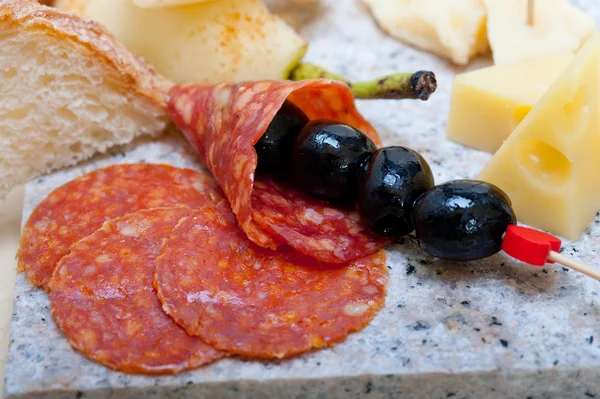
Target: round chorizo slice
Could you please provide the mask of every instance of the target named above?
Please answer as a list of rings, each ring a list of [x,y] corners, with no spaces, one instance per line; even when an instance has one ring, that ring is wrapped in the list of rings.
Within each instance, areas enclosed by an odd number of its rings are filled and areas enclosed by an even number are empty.
[[[222,192],[208,173],[174,167],[166,165],[138,163],[136,164],[119,164],[96,170],[75,179],[56,189],[34,209],[23,230],[18,253],[18,270],[26,273],[28,280],[31,284],[47,288],[56,265],[62,257],[69,253],[69,248],[72,244],[94,232],[107,220],[143,209],[183,205],[197,208],[222,200]]]
[[[72,346],[89,357],[110,368],[130,373],[162,374],[173,373],[199,366],[220,358],[224,354],[201,340],[189,335],[168,316],[164,313],[153,286],[153,277],[156,257],[160,251],[161,245],[181,218],[192,213],[191,208],[158,208],[139,211],[105,222],[98,231],[74,244],[70,254],[62,258],[50,283],[50,296],[52,312],[58,325],[68,338]]]
[[[265,358],[282,358],[342,341],[351,332],[364,328],[384,304],[388,274],[383,250],[348,264],[334,265],[318,261],[292,250],[274,251],[260,247],[250,241],[238,224],[234,215],[226,204],[203,207],[182,220],[165,243],[157,260],[154,283],[165,311],[190,334],[197,336],[218,349],[236,354]]]

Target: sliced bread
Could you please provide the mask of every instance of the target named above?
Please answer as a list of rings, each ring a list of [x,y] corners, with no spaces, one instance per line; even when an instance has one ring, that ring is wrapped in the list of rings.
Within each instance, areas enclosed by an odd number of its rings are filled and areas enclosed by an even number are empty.
[[[161,134],[168,122],[165,108],[167,91],[173,84],[157,73],[153,67],[127,50],[105,29],[96,23],[56,9],[44,6],[33,0],[0,0],[0,81],[3,89],[0,101],[0,198],[6,195],[12,187],[55,169],[73,164],[115,145],[128,143],[138,136]]]

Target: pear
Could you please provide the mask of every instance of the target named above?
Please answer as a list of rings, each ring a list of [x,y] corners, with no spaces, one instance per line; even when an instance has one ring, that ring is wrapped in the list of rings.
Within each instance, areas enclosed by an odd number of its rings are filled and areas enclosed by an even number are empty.
[[[272,14],[260,0],[56,0],[55,6],[94,20],[104,25],[133,52],[144,57],[164,75],[178,83],[215,83],[225,81],[260,80],[265,79],[287,79],[296,80],[325,78],[342,81],[349,86],[358,99],[417,99],[426,100],[436,89],[435,75],[431,72],[399,73],[369,81],[353,83],[341,76],[327,71],[316,65],[299,63],[307,49],[307,43],[282,20]]]
[[[143,57],[156,67],[159,72],[177,83],[195,82],[200,83],[213,83],[236,80],[285,79],[306,52],[307,44],[292,28],[268,10],[261,0],[225,0],[202,2],[196,1],[192,4],[157,8],[143,8],[135,5],[133,0],[58,0],[55,5],[84,17],[92,19],[104,25],[132,52]],[[134,0],[139,4],[155,4],[161,0]],[[186,0],[167,0],[180,3]]]
[[[427,100],[437,87],[437,81],[434,73],[430,71],[418,71],[414,73],[397,73],[376,78],[368,81],[358,82],[352,82],[340,75],[328,71],[319,66],[306,63],[301,63],[290,72],[289,79],[297,81],[300,80],[324,78],[340,81],[349,86],[355,98],[360,99],[419,99],[423,101]]]
[[[133,0],[133,3],[138,6],[144,8],[158,8],[190,4],[199,3],[207,1],[212,1],[210,0]]]

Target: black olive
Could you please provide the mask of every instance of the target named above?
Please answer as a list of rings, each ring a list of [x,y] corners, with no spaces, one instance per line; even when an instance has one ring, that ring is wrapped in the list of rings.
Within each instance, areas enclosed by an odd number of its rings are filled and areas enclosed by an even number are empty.
[[[516,218],[509,199],[505,193],[495,186],[484,182],[469,180],[456,180],[435,187],[419,197],[415,203],[413,211],[413,220],[420,247],[429,254],[439,258],[457,261],[468,261],[480,259],[493,255],[501,250],[503,236],[508,226],[516,223]]]
[[[411,214],[414,201],[422,194],[434,186],[434,179],[430,167],[422,156],[408,148],[394,146],[380,149],[373,154],[366,169],[361,171],[357,195],[357,209],[362,218],[372,230],[381,235],[397,237],[407,235],[414,229]]]
[[[258,159],[257,171],[263,173],[274,175],[285,173],[290,168],[290,159],[292,147],[296,138],[299,133],[309,120],[302,110],[289,101],[286,100],[268,127],[265,133],[254,146]]]
[[[297,138],[292,151],[292,173],[295,180],[308,194],[327,200],[349,203],[354,200],[357,185],[358,171],[360,166],[377,148],[373,141],[363,133],[349,125],[327,120],[316,120],[308,123],[302,130]]]

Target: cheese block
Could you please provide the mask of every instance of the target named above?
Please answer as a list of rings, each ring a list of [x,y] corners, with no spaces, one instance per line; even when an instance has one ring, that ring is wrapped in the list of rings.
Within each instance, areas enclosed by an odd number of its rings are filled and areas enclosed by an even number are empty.
[[[600,208],[600,180],[598,176],[600,167],[600,33],[596,33],[580,51],[572,62],[538,102],[527,116],[493,157],[477,178],[497,185],[511,197],[519,221],[574,240],[584,231]]]
[[[496,151],[573,59],[574,55],[570,53],[561,53],[524,60],[513,64],[494,66],[458,75],[453,82],[450,111],[447,127],[447,138],[461,144],[492,153]]]
[[[382,29],[392,36],[418,48],[432,52],[448,59],[457,64],[464,65],[477,55],[489,52],[486,30],[486,11],[482,0],[363,0],[370,8],[373,15]]]
[[[132,52],[145,58],[161,73],[177,83],[214,83],[226,81],[274,79],[285,79],[306,52],[307,44],[295,31],[282,20],[270,12],[261,0],[226,0],[197,2],[193,4],[156,8],[143,8],[136,5],[133,0],[56,0],[56,6],[103,24]]]
[[[565,51],[576,52],[595,31],[595,23],[591,16],[574,7],[566,0],[538,0],[534,2],[534,18],[532,27],[527,24],[527,0],[485,0],[488,14],[487,29],[489,42],[493,53],[494,63],[499,64],[512,63],[523,59]]]

